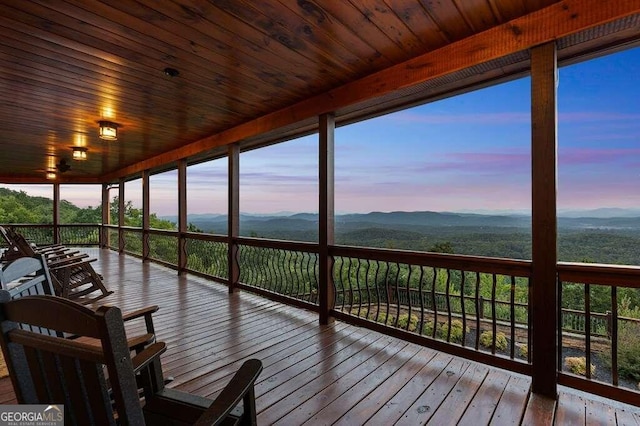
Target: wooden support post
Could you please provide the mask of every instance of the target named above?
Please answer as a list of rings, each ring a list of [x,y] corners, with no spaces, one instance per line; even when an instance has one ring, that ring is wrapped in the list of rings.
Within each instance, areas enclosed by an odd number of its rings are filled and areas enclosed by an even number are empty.
[[[557,305],[558,301],[557,284],[557,226],[556,205],[557,183],[557,104],[556,100],[557,64],[556,47],[554,41],[531,49],[531,61],[532,155],[532,288],[530,304],[532,323],[532,361],[533,365],[532,388],[533,392],[552,398],[557,398]]]
[[[147,169],[142,172],[142,253],[143,261],[145,262],[149,260],[150,247],[149,242],[150,216],[150,170]]]
[[[335,299],[335,291],[332,273],[333,259],[329,253],[329,247],[335,243],[334,232],[335,215],[334,210],[334,141],[335,119],[333,114],[324,114],[319,117],[319,270],[318,274],[319,317],[320,324],[327,324],[333,321],[333,317],[329,314],[334,307]]]
[[[239,203],[239,158],[240,150],[238,144],[233,144],[228,146],[228,285],[229,293],[233,293],[238,282],[240,274],[238,254],[239,248],[236,240],[239,235],[240,210]]]
[[[54,183],[53,186],[53,240],[53,244],[60,244],[60,227],[59,229],[60,222],[60,183]]]
[[[187,171],[187,161],[184,159],[178,161],[178,273],[183,275],[186,271],[187,265],[186,238],[185,234],[187,231],[187,181],[186,177]]]
[[[109,229],[104,226],[111,224],[110,205],[110,186],[106,183],[102,183],[102,223],[100,235],[100,248],[106,248],[110,247],[110,236]]]
[[[124,253],[125,247],[124,231],[122,227],[125,225],[125,181],[124,177],[119,179],[118,196],[118,237],[119,235],[118,249],[119,253]]]

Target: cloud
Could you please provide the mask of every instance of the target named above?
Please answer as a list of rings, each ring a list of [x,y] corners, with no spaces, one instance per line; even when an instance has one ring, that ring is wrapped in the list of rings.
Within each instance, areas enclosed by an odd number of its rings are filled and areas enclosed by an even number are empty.
[[[306,184],[311,183],[317,184],[318,180],[317,176],[303,175],[296,175],[284,173],[280,173],[269,171],[263,172],[250,172],[240,173],[240,178],[241,184],[258,185],[266,184],[271,185],[294,185],[304,183]]]
[[[572,147],[570,148],[560,148],[558,152],[558,160],[560,167],[563,165],[578,165],[595,164],[618,163],[622,160],[626,161],[632,159],[638,159],[640,155],[640,148],[604,148],[600,149],[594,148],[586,148]]]
[[[636,113],[629,113],[605,111],[572,111],[570,112],[560,112],[558,116],[558,120],[560,123],[565,122],[585,122],[589,123],[607,121],[635,121],[640,120],[640,114]]]
[[[531,113],[527,111],[480,112],[468,113],[440,113],[418,112],[409,110],[381,117],[380,119],[403,123],[447,124],[466,125],[494,125],[517,124],[529,124],[531,121]],[[619,121],[630,121],[635,122],[640,120],[640,114],[636,113],[628,113],[605,111],[567,111],[558,113],[558,121],[561,123],[585,123]]]

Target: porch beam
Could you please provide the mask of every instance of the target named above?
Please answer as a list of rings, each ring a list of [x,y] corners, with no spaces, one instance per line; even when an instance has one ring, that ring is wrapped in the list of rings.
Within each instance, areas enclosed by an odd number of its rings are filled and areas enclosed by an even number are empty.
[[[53,186],[53,244],[60,244],[60,231],[59,227],[60,223],[60,183],[54,183]]]
[[[543,9],[466,38],[368,76],[229,129],[148,159],[103,176],[104,181],[137,173],[145,169],[157,167],[213,149],[252,137],[363,101],[380,96],[520,51],[555,40],[580,31],[640,12],[640,3],[636,0],[603,1],[599,0],[564,0]]]
[[[533,365],[532,386],[533,392],[553,398],[557,398],[557,301],[557,218],[556,213],[557,173],[557,55],[555,42],[551,42],[531,49],[532,164],[532,272],[531,279],[532,285],[530,306],[532,311],[532,361]]]
[[[149,238],[150,220],[150,170],[143,170],[141,177],[142,183],[142,253],[143,261],[148,261],[150,252]]]
[[[239,248],[236,240],[239,236],[240,209],[239,202],[239,192],[240,188],[239,175],[239,160],[240,149],[238,144],[234,144],[228,146],[228,289],[229,293],[233,293],[239,280],[240,271],[238,261],[238,254]]]
[[[122,227],[125,225],[125,179],[120,177],[118,188],[118,234],[119,238],[118,245],[118,249],[119,253],[124,253],[125,247],[124,231]]]
[[[187,262],[186,243],[185,234],[187,231],[187,181],[186,177],[187,171],[187,160],[180,160],[178,163],[178,242],[178,273],[182,275],[186,273]]]
[[[104,227],[104,225],[109,225],[111,221],[110,214],[110,201],[109,197],[110,193],[110,188],[108,183],[102,183],[102,224],[100,238],[100,242],[101,248],[106,248],[110,247],[110,236],[109,229]]]
[[[319,117],[319,269],[318,273],[319,319],[320,324],[328,324],[334,320],[330,313],[334,307],[334,286],[332,272],[333,260],[329,253],[329,246],[334,245],[335,241],[334,233],[335,227],[334,192],[334,142],[335,118],[333,114],[324,114]]]

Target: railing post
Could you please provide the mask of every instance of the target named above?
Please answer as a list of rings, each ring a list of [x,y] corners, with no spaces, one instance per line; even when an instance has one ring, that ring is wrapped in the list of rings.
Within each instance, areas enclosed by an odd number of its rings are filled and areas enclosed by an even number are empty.
[[[59,231],[60,219],[60,183],[54,183],[53,186],[53,239],[53,244],[60,244],[60,235]]]
[[[187,168],[187,161],[184,159],[178,161],[178,273],[182,275],[186,273],[187,262],[186,241],[185,234],[187,231],[187,182],[186,178]]]
[[[143,262],[147,262],[149,260],[150,248],[149,240],[150,218],[150,170],[147,169],[142,172],[142,240],[142,254]]]
[[[335,286],[332,273],[334,260],[329,251],[330,247],[335,244],[334,231],[335,216],[334,207],[334,141],[335,119],[333,114],[324,114],[319,117],[319,269],[318,273],[319,297],[319,324],[327,324],[334,321],[330,314],[334,308],[335,300]]]
[[[125,248],[124,229],[122,228],[125,224],[125,181],[124,177],[119,179],[118,196],[118,219],[118,235],[119,239],[118,244],[118,249],[119,253],[124,253]]]
[[[100,244],[101,248],[106,248],[110,247],[110,243],[109,228],[105,227],[105,225],[109,225],[111,221],[110,214],[110,204],[109,195],[110,191],[109,184],[103,182],[102,187],[102,225],[100,229]]]
[[[556,204],[557,182],[557,106],[556,97],[557,61],[555,41],[531,49],[532,166],[532,282],[531,305],[532,331],[532,391],[553,398],[557,398],[557,339],[558,327],[557,308],[558,304],[557,283],[557,227]]]
[[[239,222],[240,218],[239,201],[239,156],[240,150],[238,144],[233,144],[228,146],[228,254],[228,289],[229,293],[233,293],[238,282],[239,282],[240,268],[238,261],[238,248],[237,239],[239,235]]]

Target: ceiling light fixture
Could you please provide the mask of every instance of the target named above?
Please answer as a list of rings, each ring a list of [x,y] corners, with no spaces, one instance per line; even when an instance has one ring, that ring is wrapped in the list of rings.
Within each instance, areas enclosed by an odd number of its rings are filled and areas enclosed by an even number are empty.
[[[46,179],[49,180],[55,180],[57,176],[55,172],[51,171],[47,171],[46,174]]]
[[[169,77],[176,77],[179,75],[179,71],[178,70],[173,68],[168,67],[163,70],[164,74],[168,76]]]
[[[75,161],[76,160],[82,161],[87,160],[87,153],[88,149],[85,147],[79,147],[75,146],[71,148],[73,152],[72,157]]]
[[[117,140],[117,132],[118,124],[108,121],[99,121],[99,137],[104,140],[108,140],[110,141]]]

